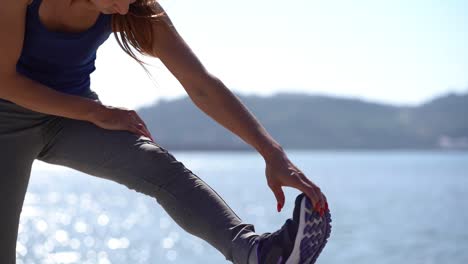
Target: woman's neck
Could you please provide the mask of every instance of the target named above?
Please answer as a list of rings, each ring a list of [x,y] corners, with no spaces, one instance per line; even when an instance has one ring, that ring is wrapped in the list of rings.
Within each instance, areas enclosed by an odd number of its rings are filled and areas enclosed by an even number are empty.
[[[82,8],[87,11],[95,11],[93,12],[99,11],[98,7],[92,2],[94,1],[86,0],[68,0],[68,4],[67,4],[69,7]]]

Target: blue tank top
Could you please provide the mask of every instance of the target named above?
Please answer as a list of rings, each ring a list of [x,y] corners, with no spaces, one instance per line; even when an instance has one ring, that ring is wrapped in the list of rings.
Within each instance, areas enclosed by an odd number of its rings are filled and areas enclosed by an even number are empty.
[[[96,22],[92,27],[85,31],[76,33],[51,31],[46,28],[40,20],[38,11],[42,0],[34,0],[27,8],[24,42],[21,54],[16,66],[16,71],[25,76],[51,88],[64,93],[78,95],[82,95],[87,94],[90,90],[90,75],[95,69],[96,52],[100,45],[104,43],[108,38],[112,32],[111,25],[111,14],[100,14]]]

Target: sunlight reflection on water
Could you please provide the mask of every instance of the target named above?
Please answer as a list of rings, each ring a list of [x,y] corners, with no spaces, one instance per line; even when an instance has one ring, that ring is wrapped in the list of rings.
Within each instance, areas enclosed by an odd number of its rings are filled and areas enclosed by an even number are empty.
[[[294,162],[318,184],[327,196],[332,211],[333,229],[330,241],[317,263],[380,263],[444,263],[449,258],[451,264],[468,263],[468,232],[465,225],[468,220],[468,205],[462,201],[468,200],[468,154],[348,153],[297,152],[289,154]],[[153,198],[130,190],[124,186],[62,167],[35,162],[22,212],[17,243],[17,264],[44,263],[123,263],[227,263],[222,255],[206,242],[185,232],[168,215]],[[287,203],[281,213],[277,213],[274,197],[266,184],[263,161],[258,154],[226,153],[181,153],[173,154],[218,192],[244,221],[255,225],[257,233],[275,231],[291,215],[294,199],[298,191],[291,188],[284,188]]]

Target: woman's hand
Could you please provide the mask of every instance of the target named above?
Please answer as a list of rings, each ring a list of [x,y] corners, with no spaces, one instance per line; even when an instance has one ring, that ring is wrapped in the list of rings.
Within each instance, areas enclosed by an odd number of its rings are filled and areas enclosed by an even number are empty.
[[[95,113],[90,121],[96,125],[102,128],[112,130],[122,130],[129,131],[138,135],[146,136],[147,137],[154,141],[145,123],[139,116],[136,111],[127,109],[122,107],[115,107],[103,105],[100,105],[100,108]]]
[[[278,202],[278,213],[284,205],[285,197],[281,186],[287,186],[297,188],[302,192],[310,199],[315,210],[322,216],[326,209],[328,209],[328,205],[326,197],[321,191],[321,189],[305,176],[288,158],[284,152],[280,152],[270,159],[266,160],[266,176],[268,185],[273,192]]]

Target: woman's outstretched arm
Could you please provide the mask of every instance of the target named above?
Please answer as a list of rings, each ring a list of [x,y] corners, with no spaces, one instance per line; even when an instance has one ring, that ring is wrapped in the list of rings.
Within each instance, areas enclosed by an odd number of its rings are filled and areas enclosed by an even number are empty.
[[[208,72],[187,44],[178,33],[167,14],[158,3],[159,10],[166,13],[161,20],[154,22],[153,29],[157,40],[153,45],[153,55],[161,60],[172,74],[176,77],[197,107],[217,122],[234,133],[247,143],[254,147],[263,157],[266,163],[266,173],[268,185],[273,192],[278,202],[278,212],[284,204],[285,198],[281,186],[287,186],[297,188],[306,194],[312,201],[317,211],[322,214],[327,206],[326,198],[318,187],[303,174],[288,158],[280,144],[272,137],[247,108],[219,79]]]

